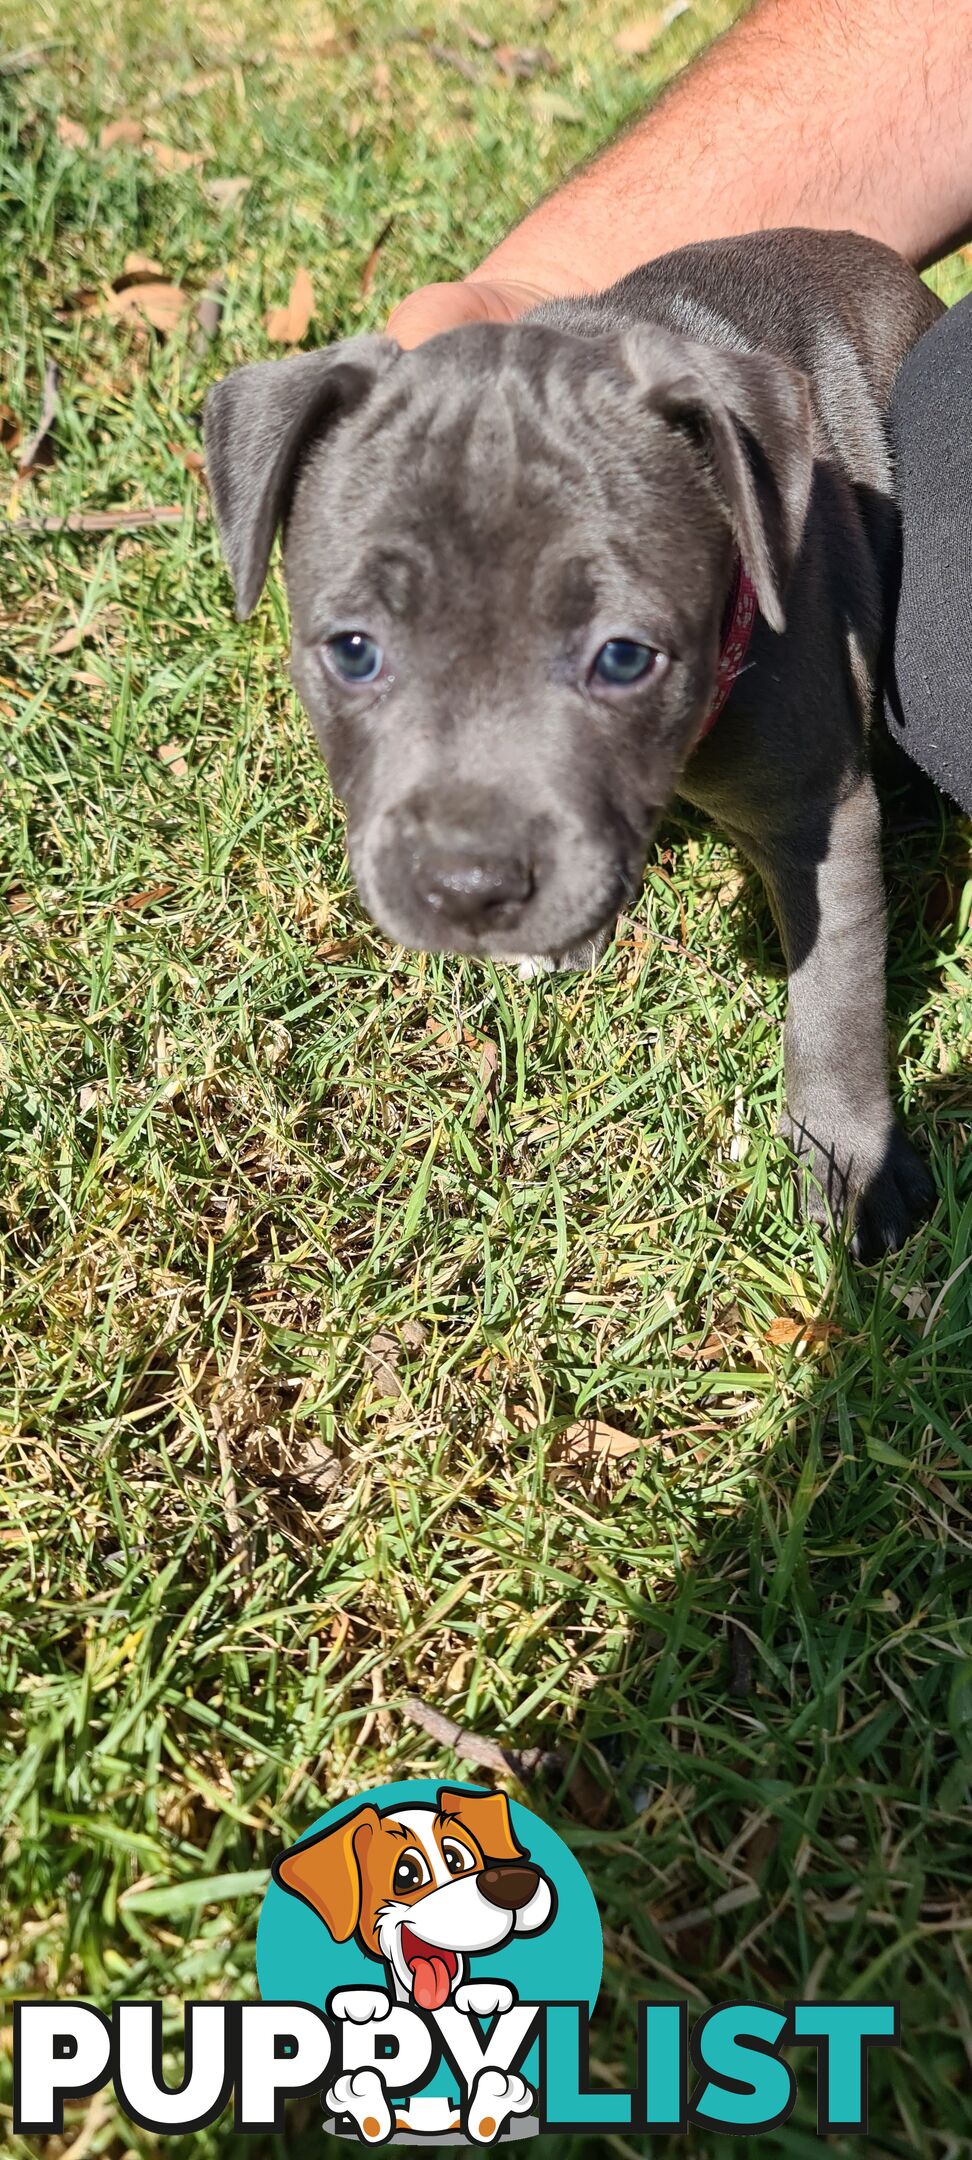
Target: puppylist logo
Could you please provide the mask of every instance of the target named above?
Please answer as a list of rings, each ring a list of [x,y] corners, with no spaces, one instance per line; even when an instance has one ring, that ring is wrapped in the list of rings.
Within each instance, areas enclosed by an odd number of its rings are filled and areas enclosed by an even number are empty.
[[[586,2020],[596,2000],[603,1958],[597,1908],[583,1871],[553,1831],[501,1793],[415,1781],[375,1791],[355,1806],[334,1812],[276,1861],[258,1932],[258,1970],[263,1997],[285,1988],[295,1960],[340,2035],[339,2070],[322,2097],[334,2131],[375,2145],[395,2137],[482,2144],[534,2135],[540,2126],[541,2008],[563,1993],[566,1970]]]
[[[161,2137],[207,2126],[232,2103],[234,2128],[243,2133],[283,2132],[287,2099],[317,2092],[330,2132],[358,2143],[493,2145],[550,2131],[759,2133],[780,2127],[797,2104],[797,2074],[785,2053],[816,2054],[818,2134],[867,2129],[868,2050],[899,2041],[897,2007],[882,2003],[723,2004],[692,2022],[682,2001],[635,2005],[638,2078],[629,2092],[595,2090],[589,2076],[589,2023],[600,1984],[603,1942],[596,1905],[582,1869],[553,1830],[503,1793],[412,1780],[379,1788],[331,1810],[275,1861],[256,1936],[260,2004],[190,2003],[184,2010],[184,2075],[175,2087],[163,2075],[163,2010],[159,2002],[116,2003],[111,2017],[79,2001],[21,2003],[14,2014],[14,2131],[23,2136],[61,2134],[65,2104],[111,2083],[122,2111]]]

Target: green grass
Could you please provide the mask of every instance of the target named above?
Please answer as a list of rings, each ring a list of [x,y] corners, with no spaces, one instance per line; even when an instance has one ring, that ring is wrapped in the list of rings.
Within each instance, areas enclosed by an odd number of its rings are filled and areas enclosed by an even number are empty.
[[[632,7],[567,0],[542,26],[519,0],[471,0],[465,15],[511,43],[549,45],[577,125],[465,43],[446,2],[355,5],[356,41],[296,61],[279,42],[321,33],[321,15],[287,7],[56,6],[4,13],[5,47],[58,40],[32,70],[2,78],[0,397],[32,426],[45,355],[63,374],[56,465],[20,488],[19,514],[180,502],[181,524],[106,538],[0,532],[0,1014],[4,1680],[11,1710],[3,1796],[3,1984],[9,1995],[251,1994],[258,1891],[272,1856],[332,1800],[390,1776],[471,1774],[409,1721],[410,1693],[505,1745],[562,1746],[566,1769],[520,1791],[564,1833],[590,1874],[605,1920],[607,1959],[595,2060],[611,2081],[624,2077],[633,1997],[898,1996],[904,2046],[876,2063],[869,2153],[951,2160],[969,2145],[972,1703],[969,1326],[972,1322],[969,826],[890,842],[892,1024],[905,1118],[931,1156],[941,1198],[935,1221],[884,1271],[856,1272],[796,1218],[779,1142],[781,971],[759,890],[716,834],[674,813],[634,918],[594,978],[539,983],[389,949],[364,919],[348,881],[340,821],[284,673],[285,605],[277,579],[252,625],[236,626],[200,483],[182,464],[211,377],[267,350],[261,319],[303,262],[315,280],[317,341],[375,324],[410,283],[467,267],[556,175],[614,129],[729,16],[721,0],[691,8],[636,68],[611,42]],[[189,324],[160,344],[69,298],[104,287],[132,249],[152,255],[194,296],[219,271],[229,284],[221,338],[200,357]],[[125,111],[207,162],[167,178],[137,149],[77,152],[57,140],[60,112],[96,130]],[[148,2155],[154,2141],[94,2102],[46,2154]],[[596,1415],[645,1445],[593,1469],[563,1445],[565,1427]],[[797,2160],[816,2152],[811,2088],[770,2149]],[[422,24],[477,64],[475,85],[399,35]],[[253,185],[232,214],[211,205],[201,181],[242,173]],[[804,1355],[769,1335],[788,1315],[828,1322]],[[167,2146],[175,2158],[238,2151],[227,2126]],[[366,297],[360,273],[389,216],[394,220]],[[959,259],[936,274],[949,298],[971,281]],[[91,633],[67,653],[52,649],[79,622]],[[312,2125],[288,2150],[320,2151]]]

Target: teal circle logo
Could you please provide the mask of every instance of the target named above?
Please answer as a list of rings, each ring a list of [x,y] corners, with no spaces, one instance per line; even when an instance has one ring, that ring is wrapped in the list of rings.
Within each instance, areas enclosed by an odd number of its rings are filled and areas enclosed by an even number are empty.
[[[402,2136],[488,2143],[535,2134],[539,2050],[531,2035],[518,2058],[497,2062],[493,2038],[500,2025],[508,2059],[519,2021],[528,2035],[526,2007],[568,2000],[593,2010],[600,1984],[603,1949],[599,1915],[586,1875],[556,1832],[517,1801],[477,1786],[413,1780],[376,1787],[327,1811],[275,1862],[257,1926],[257,1977],[264,2001],[302,2002],[326,2014],[342,2038],[341,2065],[323,2098],[336,2132],[373,2144]],[[471,2083],[462,2068],[480,2063]],[[429,2060],[422,2069],[425,2035],[429,2035]]]

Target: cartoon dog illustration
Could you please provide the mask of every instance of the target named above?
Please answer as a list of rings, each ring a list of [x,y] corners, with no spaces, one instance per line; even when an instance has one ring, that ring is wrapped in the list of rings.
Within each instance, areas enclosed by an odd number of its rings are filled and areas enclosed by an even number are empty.
[[[512,2006],[515,1991],[499,1980],[467,1981],[470,1959],[499,1949],[517,1935],[534,1935],[548,1927],[557,1908],[554,1887],[515,1838],[506,1794],[471,1794],[442,1786],[434,1802],[379,1809],[367,1802],[336,1824],[278,1856],[271,1871],[278,1885],[307,1904],[323,1921],[336,1944],[355,1940],[368,1956],[383,1963],[393,1998],[433,2013],[450,2002],[462,2012],[488,2016]],[[371,2072],[340,2079],[329,2098],[353,2113],[367,2142],[382,2142],[391,2128],[381,2078]],[[497,2074],[490,2071],[488,2108],[471,2102],[467,2127],[477,2142],[491,2142],[508,2116],[526,2112],[534,2096],[521,2078],[501,2080],[509,2090],[492,2093]],[[387,2015],[388,1995],[357,1990],[338,1991],[331,2004],[334,2014],[358,2018]],[[425,2129],[419,2101],[398,2118],[398,2128]],[[362,2078],[368,2087],[367,2110],[348,2107]]]

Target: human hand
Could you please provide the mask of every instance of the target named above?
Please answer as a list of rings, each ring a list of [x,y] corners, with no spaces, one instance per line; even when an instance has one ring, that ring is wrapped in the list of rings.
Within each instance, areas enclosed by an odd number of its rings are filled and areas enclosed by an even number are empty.
[[[435,283],[423,286],[406,296],[392,311],[387,324],[388,334],[402,346],[409,349],[440,333],[463,325],[490,322],[509,323],[553,295],[553,289],[518,279],[474,278],[461,281]]]

